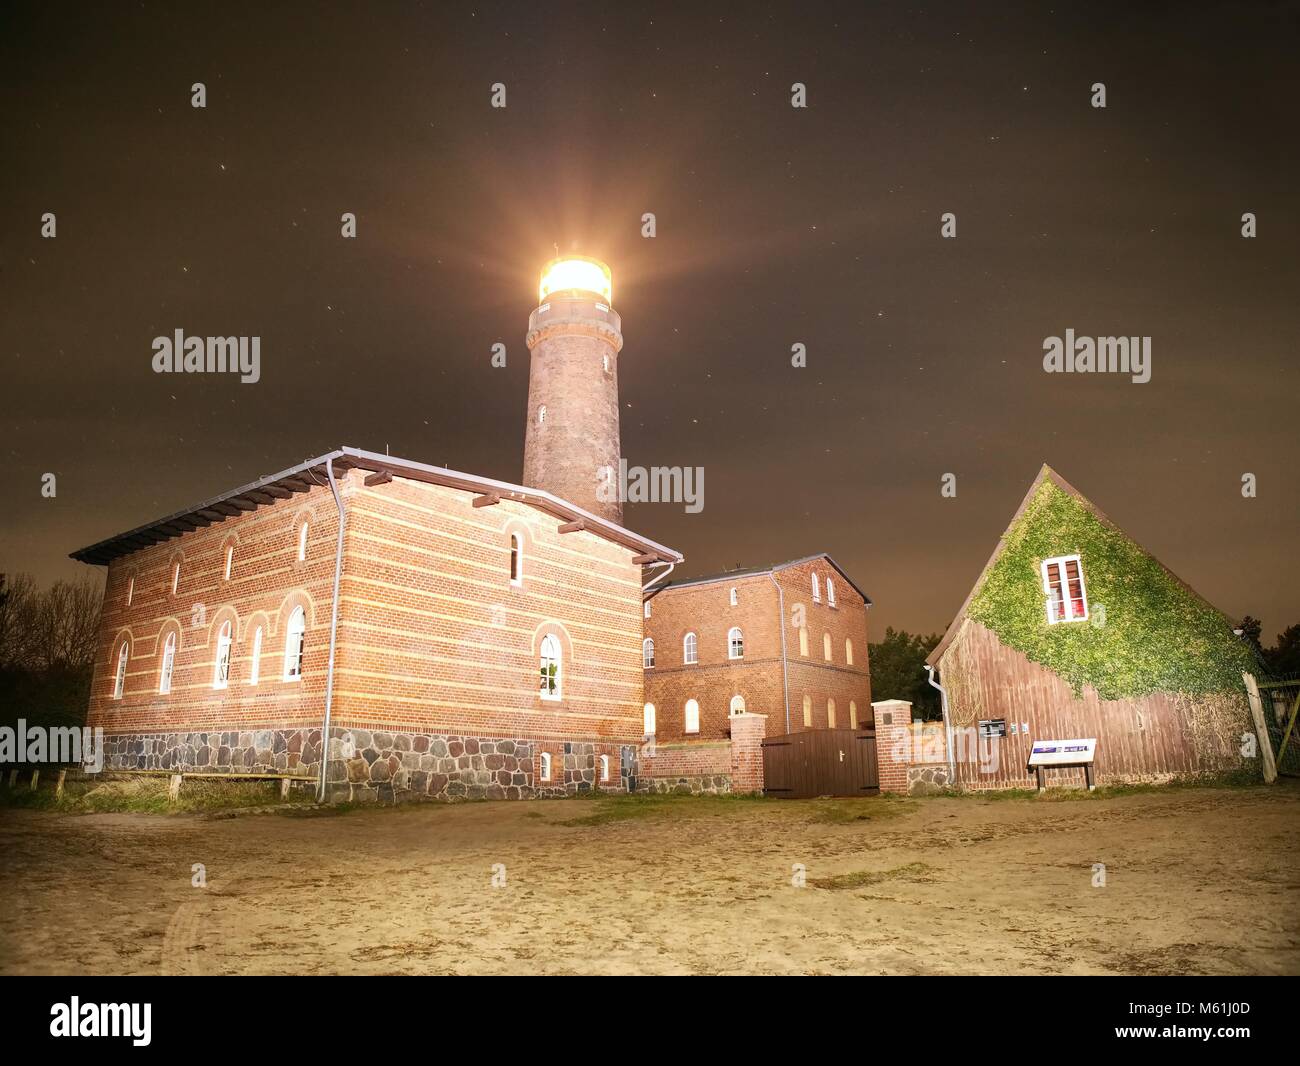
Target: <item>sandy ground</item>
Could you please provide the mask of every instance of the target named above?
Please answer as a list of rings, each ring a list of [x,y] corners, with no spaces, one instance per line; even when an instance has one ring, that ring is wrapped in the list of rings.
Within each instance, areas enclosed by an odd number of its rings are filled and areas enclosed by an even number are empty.
[[[648,816],[593,825],[563,825],[599,809],[593,800],[424,806],[323,816],[67,815],[22,810],[0,810],[0,973],[1059,973],[1294,974],[1300,971],[1300,789],[1293,783],[1272,789],[1187,790],[1070,802],[1014,800],[680,801]],[[193,863],[206,866],[207,888],[191,887]],[[792,885],[795,863],[806,864],[809,886]],[[1106,864],[1106,887],[1093,887],[1093,863]],[[505,864],[506,887],[490,886],[497,863]]]

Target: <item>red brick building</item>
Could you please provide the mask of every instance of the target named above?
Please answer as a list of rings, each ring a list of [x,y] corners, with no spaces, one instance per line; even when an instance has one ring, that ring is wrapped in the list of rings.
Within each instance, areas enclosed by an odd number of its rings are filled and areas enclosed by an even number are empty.
[[[740,570],[668,584],[651,592],[645,606],[643,661],[645,669],[645,731],[659,745],[685,741],[721,741],[729,735],[731,716],[744,712],[765,715],[768,737],[805,729],[865,727],[870,721],[870,689],[866,611],[871,601],[828,554],[820,554],[770,567]]]

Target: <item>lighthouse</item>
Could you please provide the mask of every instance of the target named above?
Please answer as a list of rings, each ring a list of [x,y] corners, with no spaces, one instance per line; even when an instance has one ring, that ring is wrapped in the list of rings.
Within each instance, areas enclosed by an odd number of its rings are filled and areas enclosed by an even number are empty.
[[[623,344],[620,318],[612,307],[612,277],[608,265],[589,257],[569,256],[550,261],[541,272],[538,307],[530,314],[527,343],[530,353],[530,375],[523,475],[523,485],[547,491],[601,517],[622,525],[622,506],[618,490],[620,447],[617,375],[619,354]]]

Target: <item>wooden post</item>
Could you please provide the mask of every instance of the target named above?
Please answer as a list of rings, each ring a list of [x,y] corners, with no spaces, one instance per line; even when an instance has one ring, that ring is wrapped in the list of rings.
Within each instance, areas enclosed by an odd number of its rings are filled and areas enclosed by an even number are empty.
[[[281,800],[285,800],[289,798],[291,781],[287,776],[281,780],[280,787],[280,796]]]
[[[178,801],[180,788],[182,781],[182,775],[175,774],[170,777],[169,790],[168,794],[170,803],[174,803]]]
[[[33,769],[30,784],[30,790],[35,791],[37,790],[40,773],[39,769]]]
[[[66,777],[68,769],[64,768],[59,770],[55,793],[57,799],[63,796]]]
[[[1262,704],[1256,679],[1249,671],[1242,674],[1246,689],[1263,761],[1263,773],[1265,782],[1270,784],[1276,781],[1277,771],[1268,731],[1263,712]]]
[[[1088,791],[1093,791],[1095,788],[1094,774],[1093,765],[1090,763],[1085,765],[1085,776]]]
[[[1044,768],[1040,765],[1035,768],[1036,772],[1037,789],[1040,793],[1046,789]]]

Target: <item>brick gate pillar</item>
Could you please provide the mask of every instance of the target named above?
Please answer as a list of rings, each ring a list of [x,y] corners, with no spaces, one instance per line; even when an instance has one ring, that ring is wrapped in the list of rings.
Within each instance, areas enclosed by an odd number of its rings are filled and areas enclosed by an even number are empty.
[[[764,786],[764,772],[762,742],[766,732],[767,715],[744,712],[730,717],[731,739],[731,790],[735,793],[762,793]]]
[[[911,736],[912,706],[909,701],[887,700],[872,703],[875,725],[877,758],[880,793],[908,793],[908,768],[914,757],[911,747]]]

